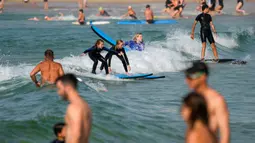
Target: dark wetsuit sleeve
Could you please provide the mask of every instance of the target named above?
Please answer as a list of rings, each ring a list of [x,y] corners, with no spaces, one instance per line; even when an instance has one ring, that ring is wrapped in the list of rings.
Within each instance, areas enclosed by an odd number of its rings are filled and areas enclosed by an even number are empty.
[[[124,53],[124,58],[126,62],[127,65],[129,65],[129,61],[124,48],[122,48],[122,52]]]
[[[210,14],[209,16],[209,22],[213,21],[212,20],[212,18]]]
[[[112,55],[114,55],[110,52],[108,52],[105,58],[107,62],[108,59],[108,66],[111,67],[111,63]],[[114,50],[114,47],[113,47],[109,50]]]
[[[195,20],[198,21],[200,21],[201,17],[201,14],[199,14],[196,18]]]
[[[89,52],[94,50],[94,47],[92,47],[88,49],[83,52],[85,54]]]
[[[116,55],[118,55],[118,52],[115,51],[105,47],[103,47],[103,50],[110,52]]]

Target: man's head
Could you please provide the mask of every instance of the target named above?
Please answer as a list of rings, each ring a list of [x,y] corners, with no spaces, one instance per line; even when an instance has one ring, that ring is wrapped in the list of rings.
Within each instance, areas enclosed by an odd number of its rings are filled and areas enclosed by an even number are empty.
[[[193,63],[192,67],[191,67],[187,69],[186,69],[185,73],[186,77],[186,81],[189,87],[189,88],[193,89],[197,89],[202,84],[206,84],[207,80],[207,77],[209,74],[208,68],[206,64],[202,62],[196,62],[194,63]]]
[[[80,9],[79,12],[82,13],[83,13],[83,9]]]
[[[60,77],[56,80],[56,85],[58,89],[58,93],[64,100],[68,100],[68,92],[72,91],[77,89],[78,83],[78,81],[75,75],[71,74],[66,74]]]
[[[54,52],[50,49],[48,49],[44,52],[45,60],[53,60],[54,58]]]
[[[207,6],[206,4],[202,6],[202,9],[203,13],[208,13],[209,11],[209,9],[208,4]]]
[[[128,9],[131,10],[132,8],[132,6],[128,6]]]
[[[99,7],[99,9],[98,9],[100,12],[103,11],[103,7]]]
[[[150,9],[150,5],[146,5],[146,9]]]
[[[65,123],[61,123],[63,122],[59,123],[56,123],[53,127],[54,135],[55,133],[56,137],[63,139],[64,139],[66,134],[65,133]]]
[[[44,19],[47,20],[50,18],[47,16],[45,16]]]

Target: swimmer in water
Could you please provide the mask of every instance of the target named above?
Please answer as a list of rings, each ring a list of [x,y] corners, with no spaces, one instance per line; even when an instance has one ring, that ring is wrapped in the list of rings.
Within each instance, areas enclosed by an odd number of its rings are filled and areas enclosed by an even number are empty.
[[[117,44],[110,49],[114,51],[115,51],[119,54],[117,55],[116,55],[122,63],[125,70],[126,74],[130,74],[128,73],[131,69],[128,58],[126,54],[124,47],[123,49],[124,44],[122,40],[117,40],[116,43]],[[108,67],[110,73],[112,71],[111,66],[111,60],[113,55],[112,52],[107,52],[109,53],[105,56],[106,62],[108,59]],[[103,70],[104,65],[101,65],[100,71],[101,70]]]
[[[30,76],[32,80],[38,88],[39,87],[40,87],[46,83],[53,84],[55,83],[57,78],[65,74],[64,73],[64,72],[61,64],[53,61],[54,59],[54,54],[52,50],[48,49],[47,49],[44,54],[44,60],[35,67],[30,74]],[[41,82],[39,82],[36,78],[36,74],[39,72],[41,72]]]
[[[193,91],[203,96],[207,104],[207,108],[209,116],[209,127],[215,136],[219,136],[219,143],[229,143],[230,141],[230,136],[229,117],[229,113],[227,105],[225,100],[223,96],[215,90],[210,87],[207,82],[209,74],[209,70],[206,64],[202,62],[195,62],[191,67],[185,70],[186,82],[189,88]]]
[[[84,25],[85,21],[85,14],[83,13],[83,9],[80,9],[79,12],[78,21],[80,25]]]
[[[95,44],[95,45],[88,49],[84,51],[82,55],[84,55],[88,53],[88,54],[90,58],[94,63],[92,69],[92,73],[95,74],[96,74],[96,70],[98,63],[99,60],[102,64],[102,65],[105,69],[106,75],[110,74],[109,73],[107,62],[105,58],[101,55],[101,52],[104,50],[112,53],[116,55],[120,54],[119,53],[115,51],[109,49],[105,47],[104,46],[104,41],[102,39],[98,39]]]
[[[152,10],[150,6],[151,5],[146,5],[146,9],[144,13],[147,23],[148,24],[153,24],[154,22],[154,15]]]
[[[215,26],[213,24],[211,15],[208,14],[209,10],[209,7],[207,5],[203,5],[202,10],[203,12],[197,16],[193,24],[192,29],[191,35],[191,39],[194,39],[194,33],[197,22],[200,22],[201,25],[200,34],[202,45],[201,60],[204,60],[206,47],[206,41],[207,39],[210,43],[214,56],[215,59],[214,60],[216,63],[218,60],[218,55],[214,39],[212,34],[211,27],[213,31],[216,34]]]
[[[54,133],[57,138],[57,139],[54,140],[50,143],[65,143],[65,138],[66,134],[65,123],[58,123],[54,125],[53,129]]]
[[[110,16],[107,11],[106,11],[101,7],[97,10],[99,10],[99,14],[98,12],[97,16],[101,16],[108,17]]]
[[[50,21],[57,20],[55,21],[59,20],[63,20],[64,14],[60,12],[59,11],[59,16],[52,17],[46,16],[44,18],[45,21]]]
[[[131,50],[143,51],[145,49],[145,45],[143,41],[143,37],[141,33],[137,33],[134,37],[133,40],[128,41],[124,43],[124,46],[129,46]]]
[[[186,143],[217,143],[217,141],[216,137],[210,129],[209,124],[209,115],[207,107],[207,104],[204,97],[194,92],[190,92],[187,96],[183,98],[181,110],[181,114],[183,118],[187,125],[186,134]]]
[[[131,6],[128,6],[128,12],[124,15],[121,17],[125,17],[129,16],[133,19],[137,19],[136,14],[136,13],[132,8]]]
[[[6,0],[0,0],[0,14],[3,13],[4,7],[4,1]]]
[[[27,20],[36,21],[40,21],[40,19],[36,17],[34,17]]]
[[[242,8],[244,4],[243,0],[237,0],[236,11],[238,13],[246,14],[245,13],[245,11],[240,8]]]

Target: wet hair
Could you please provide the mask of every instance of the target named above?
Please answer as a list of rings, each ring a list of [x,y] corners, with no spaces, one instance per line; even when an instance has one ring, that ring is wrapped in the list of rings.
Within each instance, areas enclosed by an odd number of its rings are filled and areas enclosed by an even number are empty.
[[[183,105],[184,105],[191,109],[191,113],[189,119],[189,123],[191,124],[191,128],[193,128],[195,122],[198,120],[202,121],[207,127],[209,124],[209,116],[207,108],[207,104],[203,96],[199,94],[194,92],[189,92],[183,99]]]
[[[64,129],[65,123],[61,122],[60,123],[56,123],[53,127],[53,130],[56,137],[58,137],[58,135],[60,132],[61,134],[63,127]]]
[[[101,39],[98,39],[95,44],[94,46],[97,47],[98,44],[103,43],[105,42]]]
[[[138,33],[134,35],[136,36],[133,37],[133,41],[137,41],[137,37],[140,35],[142,35],[142,33]],[[142,42],[143,42],[143,41],[142,40]]]
[[[69,74],[66,74],[58,78],[57,77],[56,84],[59,80],[60,81],[65,85],[70,85],[74,88],[77,89],[78,83],[78,81],[75,75],[73,74],[67,73]]]
[[[52,58],[52,60],[54,56],[54,52],[50,49],[47,49],[44,53],[45,57],[50,58]]]
[[[146,8],[150,8],[150,5],[146,5]]]
[[[116,46],[121,43],[123,43],[123,40],[116,40],[115,50],[118,48]]]
[[[202,11],[203,11],[207,8],[209,8],[207,4],[204,4],[202,7]]]
[[[78,10],[83,13],[83,9]]]

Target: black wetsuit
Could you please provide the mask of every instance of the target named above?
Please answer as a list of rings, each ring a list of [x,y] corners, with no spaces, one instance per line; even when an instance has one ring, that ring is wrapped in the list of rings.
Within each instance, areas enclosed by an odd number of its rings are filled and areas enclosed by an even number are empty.
[[[110,52],[112,52],[114,54],[118,54],[118,53],[114,51],[104,47],[101,49],[98,48],[94,46],[84,51],[83,53],[89,53],[90,60],[91,59],[94,63],[92,69],[92,73],[95,74],[96,74],[96,70],[98,62],[98,61],[102,62],[103,67],[104,66],[106,74],[109,74],[107,62],[105,58],[100,54],[103,50]]]
[[[219,4],[223,9],[224,5],[223,0],[219,0]]]
[[[211,20],[212,22],[212,18],[209,14],[203,13],[202,13],[198,15],[195,20],[200,22],[201,25],[200,34],[201,39],[202,43],[206,42],[206,39],[209,39],[207,40],[211,43],[209,44],[215,43],[211,30],[210,25]]]
[[[123,66],[125,70],[125,72],[128,72],[127,66],[129,65],[129,61],[125,51],[124,48],[120,49],[115,49],[115,47],[113,47],[110,49],[119,53],[123,52],[121,53],[125,54],[123,56],[117,55],[116,55],[122,62]],[[112,60],[113,53],[109,52],[106,56],[105,59],[108,60],[108,66],[111,67],[111,58]],[[101,65],[100,70],[104,69],[103,68],[103,65]]]
[[[100,13],[101,16],[105,16],[109,17],[111,15],[107,14],[109,13],[104,10],[104,13],[102,14]]]
[[[65,143],[65,141],[61,141],[57,139],[54,140],[50,143]]]

